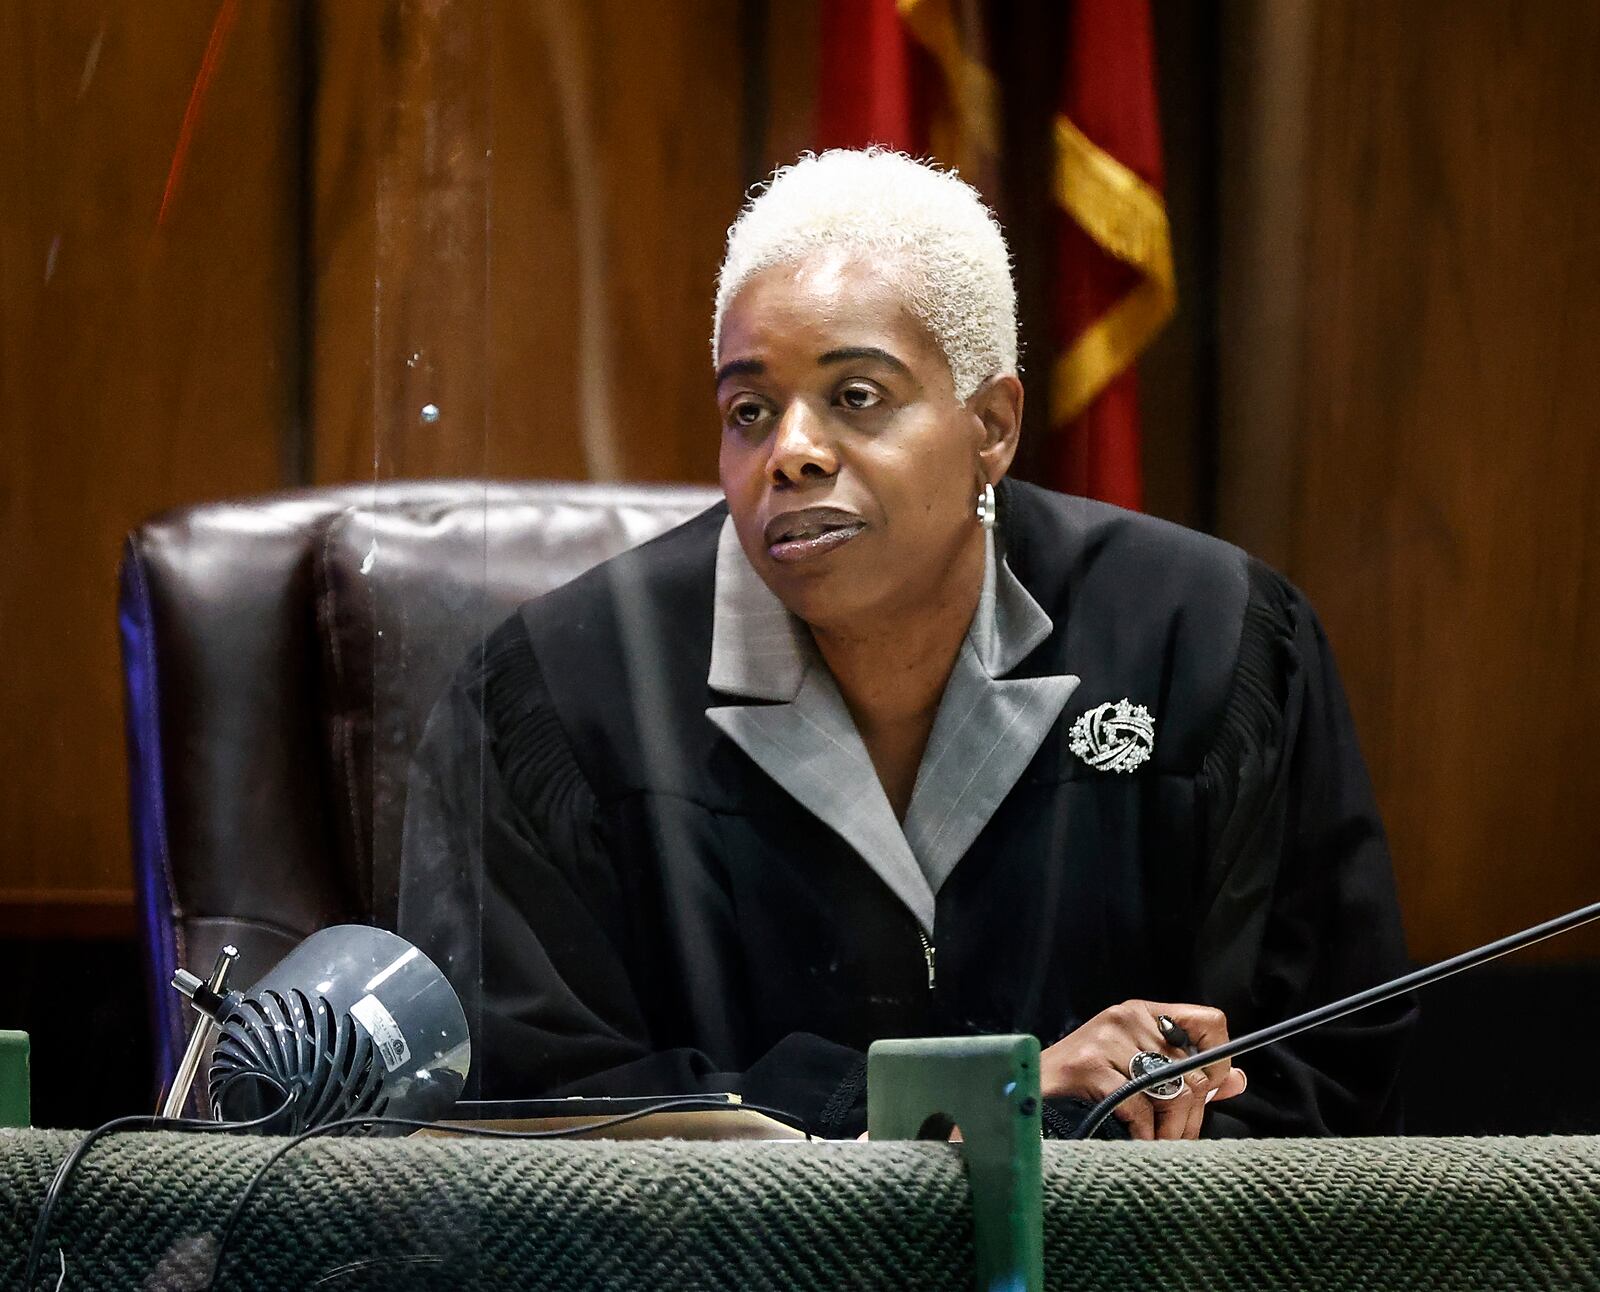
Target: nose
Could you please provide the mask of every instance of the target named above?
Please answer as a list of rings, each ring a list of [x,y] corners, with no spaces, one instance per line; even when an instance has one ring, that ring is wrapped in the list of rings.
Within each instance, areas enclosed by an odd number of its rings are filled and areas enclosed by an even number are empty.
[[[768,479],[775,485],[799,485],[803,483],[817,483],[831,478],[838,472],[838,463],[825,428],[800,400],[795,400],[784,412],[773,435],[767,466]]]

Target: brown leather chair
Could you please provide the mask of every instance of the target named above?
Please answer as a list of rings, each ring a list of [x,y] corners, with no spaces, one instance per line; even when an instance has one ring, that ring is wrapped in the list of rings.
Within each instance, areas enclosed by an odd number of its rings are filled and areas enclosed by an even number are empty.
[[[394,923],[406,768],[433,702],[480,635],[519,604],[703,510],[719,497],[707,487],[448,481],[312,489],[175,510],[149,520],[129,536],[122,565],[119,610],[124,671],[134,865],[154,1013],[157,1077],[165,1085],[176,1068],[192,1015],[168,984],[178,965],[205,974],[222,944],[239,946],[238,983],[249,984],[306,935],[333,922]]]

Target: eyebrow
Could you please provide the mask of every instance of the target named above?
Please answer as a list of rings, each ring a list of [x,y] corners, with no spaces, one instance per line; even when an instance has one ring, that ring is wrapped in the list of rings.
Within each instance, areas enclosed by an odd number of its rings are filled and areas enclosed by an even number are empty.
[[[838,348],[825,353],[818,360],[819,364],[828,365],[855,360],[865,359],[879,362],[908,377],[912,375],[906,364],[885,350],[875,347],[863,346]]]
[[[765,374],[766,366],[762,361],[754,359],[738,359],[730,362],[719,368],[716,374],[716,385],[719,386],[730,377],[742,375],[750,375],[757,376]]]
[[[878,347],[859,346],[837,348],[820,355],[817,361],[820,367],[856,360],[869,360],[879,362],[907,376],[911,376],[908,366],[892,354]],[[723,382],[733,376],[758,376],[766,374],[766,364],[759,359],[737,359],[721,366],[716,373],[716,385],[720,387]]]

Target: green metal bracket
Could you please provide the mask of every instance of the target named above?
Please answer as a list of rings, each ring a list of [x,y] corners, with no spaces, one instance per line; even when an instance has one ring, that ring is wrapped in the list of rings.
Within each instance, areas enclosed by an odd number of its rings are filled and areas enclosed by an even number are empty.
[[[980,1292],[1043,1292],[1043,1262],[1039,1042],[1031,1035],[882,1040],[870,1046],[868,1061],[868,1134],[872,1140],[947,1138],[952,1125],[959,1127],[973,1205],[976,1285]]]
[[[0,1127],[27,1127],[30,1123],[30,1043],[27,1033],[14,1031],[0,1031]]]

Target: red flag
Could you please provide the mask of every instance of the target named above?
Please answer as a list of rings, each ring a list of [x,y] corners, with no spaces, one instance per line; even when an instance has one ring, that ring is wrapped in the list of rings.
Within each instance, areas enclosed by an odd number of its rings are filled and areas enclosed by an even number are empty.
[[[1067,57],[1054,128],[1056,151],[1054,186],[1059,226],[1051,416],[1055,436],[1050,482],[1060,489],[1138,508],[1142,499],[1135,358],[1171,315],[1176,299],[1169,230],[1162,193],[1162,166],[1148,0],[1072,0]]]
[[[957,168],[968,181],[982,188],[990,181],[999,149],[998,93],[986,62],[983,28],[977,5],[968,0],[824,0],[819,17],[820,69],[817,114],[818,148],[884,145]]]
[[[880,144],[916,155],[927,150],[927,99],[931,85],[927,57],[900,19],[895,0],[825,0],[819,16],[820,71],[817,106],[818,149]]]
[[[1137,508],[1142,500],[1135,359],[1176,305],[1171,253],[1164,203],[1148,0],[1069,0],[1068,50],[1054,125],[1056,164],[1050,187],[1057,213],[1051,414],[1053,442],[1046,454],[1046,480],[1057,487]],[[956,166],[969,181],[992,194],[1000,149],[998,93],[988,62],[978,0],[824,0],[820,14],[819,147],[857,147],[878,143]]]

